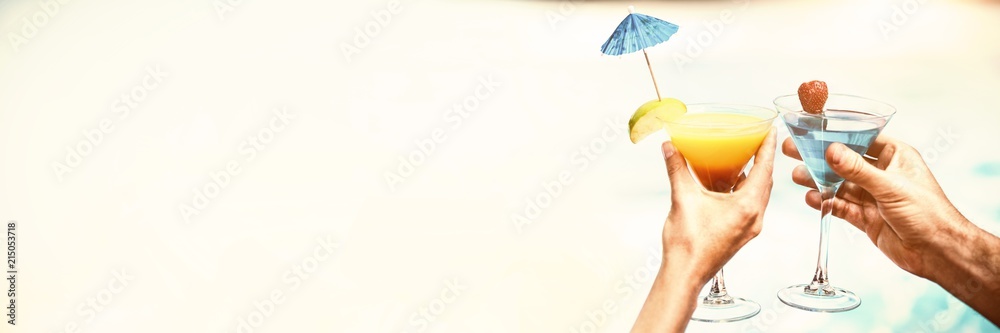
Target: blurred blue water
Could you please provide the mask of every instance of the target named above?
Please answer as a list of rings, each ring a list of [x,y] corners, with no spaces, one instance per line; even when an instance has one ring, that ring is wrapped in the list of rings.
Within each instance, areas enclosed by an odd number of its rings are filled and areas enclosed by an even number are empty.
[[[974,170],[975,175],[985,177],[995,177],[1000,176],[1000,163],[982,163],[977,166]]]

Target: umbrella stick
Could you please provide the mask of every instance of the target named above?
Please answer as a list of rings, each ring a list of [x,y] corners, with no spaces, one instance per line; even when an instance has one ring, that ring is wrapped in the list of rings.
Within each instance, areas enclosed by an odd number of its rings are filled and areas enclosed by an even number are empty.
[[[648,55],[648,54],[644,48],[643,50],[644,55],[647,63],[654,86],[659,101],[663,101],[662,100],[655,76],[652,69]]]

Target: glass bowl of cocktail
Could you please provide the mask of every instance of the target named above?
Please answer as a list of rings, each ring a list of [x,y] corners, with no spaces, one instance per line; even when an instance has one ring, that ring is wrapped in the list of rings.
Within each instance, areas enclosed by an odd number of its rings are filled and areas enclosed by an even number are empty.
[[[673,144],[686,159],[691,171],[706,189],[716,192],[730,193],[738,181],[745,167],[757,151],[771,128],[777,112],[767,108],[743,105],[719,104],[692,104],[687,106],[687,111],[681,115],[664,120],[663,124],[669,135]],[[711,282],[708,293],[699,303],[692,317],[693,320],[711,322],[727,322],[749,318],[760,312],[760,306],[755,302],[729,295],[724,282],[723,271],[719,270]]]
[[[664,121],[664,124],[673,144],[686,159],[692,171],[706,189],[717,192],[730,192],[750,159],[756,152],[772,126],[773,121],[777,115],[775,111],[761,107],[741,105],[717,104],[691,104],[684,115]]]
[[[850,291],[832,286],[829,281],[827,266],[831,213],[837,191],[845,180],[831,170],[825,159],[827,148],[834,142],[842,143],[859,154],[863,155],[896,111],[891,105],[862,97],[839,94],[829,94],[824,108],[820,102],[820,108],[812,113],[804,111],[799,95],[787,95],[776,98],[774,103],[789,131],[794,143],[822,197],[819,253],[813,279],[810,283],[790,286],[777,292],[779,299],[787,305],[804,310],[820,312],[835,312],[851,310],[859,306],[861,302],[860,298]]]

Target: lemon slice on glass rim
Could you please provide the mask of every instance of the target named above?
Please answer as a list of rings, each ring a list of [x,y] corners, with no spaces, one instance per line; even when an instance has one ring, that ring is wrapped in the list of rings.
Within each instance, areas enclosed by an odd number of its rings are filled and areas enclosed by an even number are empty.
[[[674,120],[687,112],[687,108],[685,104],[679,100],[672,98],[668,98],[660,100],[652,100],[640,106],[635,112],[629,121],[629,131],[630,139],[633,143],[637,143],[649,135],[663,129],[666,121]]]

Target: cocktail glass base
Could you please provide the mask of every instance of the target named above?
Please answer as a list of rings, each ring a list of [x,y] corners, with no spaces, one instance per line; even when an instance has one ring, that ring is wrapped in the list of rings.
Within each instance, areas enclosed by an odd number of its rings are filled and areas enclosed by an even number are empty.
[[[826,295],[822,295],[816,294],[807,290],[809,284],[802,284],[800,285],[794,285],[778,291],[777,296],[783,303],[792,307],[808,311],[819,312],[839,312],[851,310],[857,308],[861,303],[860,297],[847,290],[835,287],[830,287]]]
[[[751,318],[760,312],[760,305],[753,301],[735,297],[725,304],[708,304],[704,301],[700,300],[698,305],[692,316],[691,320],[705,322],[732,322]]]

